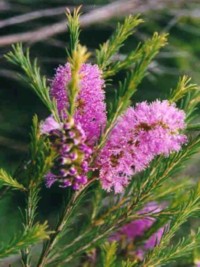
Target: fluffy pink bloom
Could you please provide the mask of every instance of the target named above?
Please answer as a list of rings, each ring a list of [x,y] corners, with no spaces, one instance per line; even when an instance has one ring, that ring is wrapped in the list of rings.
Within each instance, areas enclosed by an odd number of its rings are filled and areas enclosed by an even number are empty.
[[[129,243],[133,243],[136,239],[141,238],[144,236],[145,232],[146,232],[152,227],[156,220],[157,219],[153,218],[149,215],[147,217],[133,221],[127,224],[120,229],[114,234],[110,237],[110,241],[114,241],[115,240],[119,242],[122,240],[125,242],[124,246],[128,246]],[[165,227],[161,227],[146,240],[145,240],[143,245],[138,248],[135,252],[136,257],[142,260],[145,252],[155,247],[160,241],[164,232]],[[159,212],[163,209],[163,205],[158,205],[158,203],[154,202],[150,202],[145,208],[141,210],[141,211],[137,213],[141,215],[144,214],[149,214],[147,213],[154,214]]]
[[[81,79],[80,86],[80,91],[77,100],[77,107],[74,118],[75,118],[75,122],[79,123],[85,132],[88,144],[93,146],[98,140],[101,132],[105,126],[106,122],[106,114],[105,97],[103,89],[104,83],[103,79],[101,77],[101,72],[97,65],[83,64],[80,70],[80,75]],[[70,65],[68,62],[66,65],[58,67],[56,71],[56,74],[52,82],[51,89],[50,93],[52,98],[56,100],[59,113],[63,116],[67,116],[65,110],[69,106],[67,91],[68,91],[67,86],[70,81],[71,77],[71,72]]]
[[[130,107],[121,118],[120,118],[111,132],[107,143],[101,151],[97,161],[97,165],[100,169],[100,178],[103,188],[109,192],[113,187],[116,193],[122,192],[124,187],[128,184],[131,177],[135,174],[145,169],[154,158],[155,156],[162,155],[168,156],[171,152],[178,151],[182,148],[181,147],[187,140],[186,136],[180,133],[180,130],[184,129],[185,125],[184,121],[185,117],[185,113],[177,108],[176,108],[175,104],[171,104],[166,100],[164,101],[156,101],[150,104],[144,102],[137,104],[135,108]]]

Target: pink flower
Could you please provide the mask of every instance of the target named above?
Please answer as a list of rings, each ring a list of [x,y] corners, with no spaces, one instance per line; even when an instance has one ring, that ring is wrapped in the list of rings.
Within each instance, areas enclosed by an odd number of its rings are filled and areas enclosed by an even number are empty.
[[[156,220],[156,219],[148,215],[147,217],[133,221],[125,225],[121,228],[114,234],[110,237],[110,241],[116,241],[120,242],[121,240],[125,241],[125,246],[128,247],[129,243],[134,243],[135,239],[142,238],[148,230],[152,227]],[[160,241],[164,232],[165,228],[166,227],[161,227],[146,240],[145,239],[144,244],[139,247],[135,252],[136,257],[142,260],[146,251],[147,251],[154,248]],[[150,202],[139,212],[137,213],[141,215],[147,213],[154,214],[159,212],[163,209],[163,205],[159,205],[158,203],[154,202]]]
[[[180,150],[182,145],[187,141],[187,137],[179,132],[184,129],[185,125],[184,121],[185,117],[185,113],[177,108],[176,108],[175,104],[170,104],[167,100],[163,101],[158,101],[158,100],[150,104],[144,102],[137,104],[135,108],[130,107],[118,120],[109,137],[104,147],[101,151],[96,163],[100,171],[100,178],[102,186],[105,190],[109,191],[113,188],[116,193],[120,193],[129,182],[132,176],[148,167],[150,163],[156,156],[161,155],[169,156],[170,153]]]
[[[127,241],[131,241],[135,239],[135,238],[142,237],[147,230],[154,224],[155,220],[156,219],[149,216],[147,216],[147,217],[133,221],[125,225],[118,230],[111,238],[111,240],[120,240],[121,238],[121,236],[126,236]],[[151,214],[157,213],[161,211],[163,207],[155,202],[149,202],[144,208],[137,213],[140,215],[144,214],[153,213]]]
[[[83,64],[80,71],[80,76],[81,80],[80,85],[80,91],[77,100],[77,107],[74,118],[76,123],[80,124],[86,135],[87,143],[93,147],[100,137],[101,132],[104,128],[106,123],[106,106],[104,101],[105,97],[103,89],[104,83],[103,79],[101,77],[101,72],[97,65]],[[68,89],[67,87],[70,81],[71,77],[71,73],[70,64],[68,63],[65,65],[57,68],[55,77],[53,79],[50,93],[52,98],[56,99],[58,110],[60,115],[66,117],[66,110],[69,106],[68,95]]]
[[[41,134],[47,134],[53,130],[60,129],[61,129],[62,126],[57,122],[56,122],[52,116],[49,116],[40,126],[40,130]]]

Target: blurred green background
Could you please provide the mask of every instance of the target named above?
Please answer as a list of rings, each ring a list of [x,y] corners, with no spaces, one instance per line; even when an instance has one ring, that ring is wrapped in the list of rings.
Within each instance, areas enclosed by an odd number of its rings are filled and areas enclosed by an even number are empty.
[[[9,42],[2,44],[2,40],[14,35],[21,41],[21,33],[30,33],[45,27],[53,31],[53,25],[59,23],[65,19],[65,7],[71,8],[82,5],[82,12],[84,16],[104,7],[106,11],[114,14],[107,20],[97,19],[95,23],[88,23],[88,26],[83,28],[81,34],[81,42],[92,52],[111,35],[116,27],[117,22],[122,20],[127,13],[140,13],[145,22],[138,30],[126,43],[116,58],[122,57],[136,47],[138,43],[147,39],[154,32],[169,32],[169,44],[164,48],[151,65],[148,72],[133,100],[135,102],[143,100],[152,100],[158,98],[166,98],[171,88],[175,86],[180,75],[186,74],[192,77],[194,82],[200,84],[200,1],[179,0],[175,1],[145,0],[125,0],[117,1],[117,6],[115,1],[97,0],[74,1],[58,0],[0,0],[0,166],[12,172],[26,156],[32,117],[36,112],[41,120],[48,115],[47,110],[38,99],[18,77],[17,70],[7,63],[3,56],[11,47]],[[24,44],[31,48],[31,58],[37,57],[43,73],[51,80],[58,65],[67,62],[66,49],[69,38],[67,31],[52,36],[43,40],[42,36],[35,42],[29,37]],[[0,241],[6,239],[18,226],[19,211],[16,207],[23,204],[23,198],[12,196],[8,193],[6,198],[0,202],[1,215],[0,220],[0,225],[6,225],[6,230],[0,227]],[[46,198],[49,204],[48,208],[42,207],[43,213],[54,210],[59,205],[61,197],[59,192],[46,192]],[[188,174],[198,175],[198,169],[193,166],[188,169]],[[122,73],[114,78],[114,85],[124,75]],[[123,12],[124,8],[128,4],[133,7]],[[198,159],[194,159],[196,167]],[[35,15],[35,19],[30,18]],[[15,205],[11,204],[15,201]]]

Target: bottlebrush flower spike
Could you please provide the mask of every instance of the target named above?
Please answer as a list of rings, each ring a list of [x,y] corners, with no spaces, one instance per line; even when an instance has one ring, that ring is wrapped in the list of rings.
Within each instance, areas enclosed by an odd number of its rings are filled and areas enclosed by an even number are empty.
[[[106,123],[106,106],[104,101],[105,97],[103,89],[104,83],[103,79],[101,77],[101,72],[97,65],[83,64],[80,70],[81,82],[80,87],[80,91],[77,100],[77,107],[74,118],[76,123],[80,124],[86,135],[87,143],[92,146],[99,140],[100,134]],[[69,104],[67,92],[67,86],[70,81],[71,77],[71,70],[70,65],[68,62],[66,65],[58,67],[56,71],[56,74],[52,82],[51,89],[51,97],[55,99],[57,103],[58,110],[61,116],[66,117],[66,110]]]
[[[65,187],[72,186],[74,190],[79,190],[80,186],[86,184],[87,180],[88,165],[89,157],[90,159],[91,150],[85,143],[86,138],[85,134],[80,125],[75,125],[74,121],[75,120],[71,119],[64,123],[58,124],[52,117],[48,117],[41,125],[41,134],[47,134],[53,148],[57,152],[58,156],[55,161],[53,166],[51,172],[47,173],[46,177],[46,183],[47,187],[51,187],[53,183],[58,182],[61,187]]]
[[[171,152],[178,151],[182,148],[181,147],[187,140],[186,136],[178,132],[183,129],[184,129],[185,125],[184,121],[185,117],[185,113],[177,108],[176,108],[175,104],[170,104],[167,100],[163,101],[158,101],[150,103],[144,102],[137,104],[135,108],[130,107],[118,121],[112,131],[106,144],[99,154],[97,161],[97,165],[100,169],[100,178],[103,188],[110,191],[113,187],[116,193],[122,192],[124,187],[128,184],[131,177],[135,174],[145,169],[153,159],[155,156],[162,155],[168,156]]]

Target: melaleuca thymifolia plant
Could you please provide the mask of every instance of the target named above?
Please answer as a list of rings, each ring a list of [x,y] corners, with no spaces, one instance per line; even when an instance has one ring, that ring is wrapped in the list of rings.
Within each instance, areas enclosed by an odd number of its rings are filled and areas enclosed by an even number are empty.
[[[141,81],[148,72],[148,67],[159,51],[167,42],[167,35],[156,33],[123,59],[115,62],[113,58],[125,41],[143,21],[139,16],[128,16],[122,24],[118,24],[116,31],[95,53],[96,64],[88,63],[91,55],[79,42],[79,9],[71,13],[67,12],[70,46],[67,50],[68,59],[65,65],[60,65],[50,83],[41,73],[36,59],[32,64],[28,50],[24,51],[21,44],[14,45],[12,51],[6,55],[8,61],[20,67],[23,73],[23,78],[38,96],[49,111],[49,116],[42,122],[34,115],[28,159],[12,176],[2,169],[0,171],[1,186],[10,189],[22,191],[26,199],[26,208],[22,213],[23,232],[17,233],[8,244],[0,244],[0,259],[18,253],[21,257],[21,265],[25,267],[32,266],[101,266],[105,267],[116,266],[130,267],[135,266],[147,267],[164,266],[187,258],[189,263],[198,262],[198,257],[193,258],[200,243],[200,235],[198,230],[192,230],[191,234],[177,239],[177,232],[188,219],[198,215],[200,208],[200,184],[194,184],[181,175],[181,169],[186,163],[200,148],[199,125],[192,122],[197,114],[196,107],[200,98],[198,87],[190,82],[190,78],[184,76],[179,79],[176,89],[171,90],[166,100],[157,100],[151,103],[144,101],[131,107],[131,100]],[[56,186],[65,196],[56,224],[49,228],[48,222],[42,223],[37,220],[38,200],[42,201],[41,188],[45,184],[49,191]],[[118,88],[113,88],[113,98],[106,99],[107,81],[111,87],[112,78],[122,70],[128,71],[125,79],[119,82]],[[33,255],[32,248],[37,245],[37,253]]]

